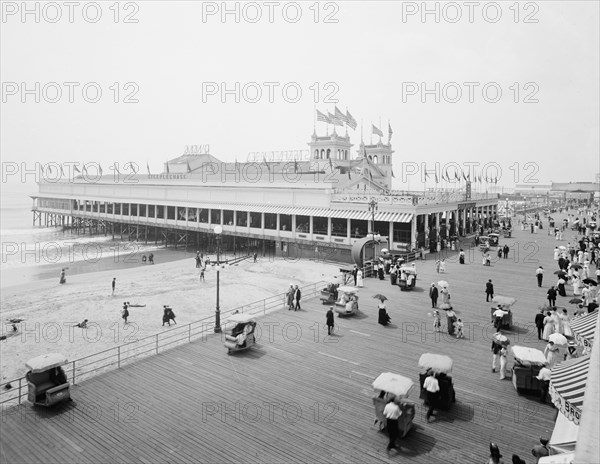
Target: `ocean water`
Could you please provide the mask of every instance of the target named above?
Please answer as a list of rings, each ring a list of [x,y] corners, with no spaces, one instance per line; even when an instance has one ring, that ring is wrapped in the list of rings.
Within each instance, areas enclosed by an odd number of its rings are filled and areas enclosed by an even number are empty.
[[[72,275],[103,270],[128,268],[143,265],[142,257],[150,252],[154,253],[156,262],[170,261],[187,257],[186,253],[169,249],[159,249],[154,245],[132,242],[113,241],[111,236],[95,235],[78,235],[70,231],[64,231],[59,227],[33,227],[32,199],[28,196],[37,193],[37,184],[2,184],[0,194],[0,238],[1,244],[0,261],[0,287],[6,287],[49,278],[58,279],[62,268],[66,269],[67,279]]]

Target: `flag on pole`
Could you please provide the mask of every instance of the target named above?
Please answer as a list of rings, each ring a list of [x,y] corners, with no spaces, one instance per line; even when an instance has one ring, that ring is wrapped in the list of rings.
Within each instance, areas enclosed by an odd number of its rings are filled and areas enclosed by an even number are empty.
[[[317,110],[317,121],[326,122],[324,123],[330,124],[332,123],[327,115],[324,114]]]
[[[270,166],[267,162],[265,157],[263,155],[263,161],[267,168],[270,173]]]
[[[388,142],[390,142],[392,137],[393,133],[390,123],[388,121]]]
[[[148,161],[147,164],[147,170],[149,176],[151,173]]]
[[[377,136],[383,137],[383,132],[375,126],[372,123],[372,134],[379,135]]]
[[[355,130],[357,126],[357,122],[350,113],[346,109],[346,121],[348,126]]]
[[[345,114],[338,109],[336,105],[335,108],[335,117],[342,122],[347,124],[348,122],[348,121]]]
[[[328,112],[328,117],[333,125],[336,126],[336,125],[341,126],[343,126],[343,122],[335,115],[332,114]]]

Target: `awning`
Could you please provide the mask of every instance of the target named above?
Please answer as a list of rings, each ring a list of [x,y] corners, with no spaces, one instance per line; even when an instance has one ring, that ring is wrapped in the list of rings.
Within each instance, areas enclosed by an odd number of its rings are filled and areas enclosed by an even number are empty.
[[[553,402],[558,409],[570,420],[578,425],[581,418],[582,408],[586,385],[589,367],[590,356],[583,357],[563,362],[559,364],[551,370],[550,393]]]
[[[552,454],[557,454],[570,452],[574,452],[578,434],[579,426],[569,420],[562,414],[558,414],[552,435],[548,444],[548,448],[551,450]]]
[[[590,348],[593,344],[595,326],[598,320],[599,310],[597,309],[594,311],[571,321],[570,325],[571,329],[575,335],[575,338],[582,344]]]

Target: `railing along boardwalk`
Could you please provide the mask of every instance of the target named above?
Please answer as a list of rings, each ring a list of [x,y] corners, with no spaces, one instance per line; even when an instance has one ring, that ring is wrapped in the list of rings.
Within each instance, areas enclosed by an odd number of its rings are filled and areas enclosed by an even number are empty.
[[[101,372],[120,367],[142,357],[157,354],[182,343],[188,343],[194,340],[204,339],[214,331],[216,316],[212,315],[203,319],[169,329],[141,339],[133,339],[127,343],[80,358],[70,361],[64,369],[71,383],[75,384]],[[277,295],[221,312],[221,324],[224,329],[226,325],[228,316],[234,313],[246,313],[254,315],[265,315],[267,312],[286,307],[286,293]],[[10,405],[16,402],[21,403],[27,396],[27,381],[25,377],[20,378],[0,383],[0,406]],[[319,293],[322,287],[327,283],[323,281],[313,283],[299,287],[304,297],[308,298]],[[228,262],[238,262],[247,258],[243,257]],[[5,387],[10,384],[9,390]]]
[[[360,313],[354,318],[336,318],[336,336],[328,337],[324,326],[326,309],[317,298],[303,299],[301,312],[279,310],[258,318],[257,345],[248,351],[227,355],[221,335],[210,335],[82,381],[71,389],[75,404],[66,404],[54,410],[37,409],[24,404],[2,411],[2,459],[6,462],[123,462],[140,463],[227,462],[272,463],[289,462],[424,463],[485,463],[491,441],[497,442],[507,462],[514,453],[531,462],[530,450],[540,436],[550,437],[557,409],[537,402],[537,396],[518,395],[510,382],[491,372],[491,344],[490,303],[485,303],[484,284],[491,277],[497,293],[516,297],[513,328],[505,333],[513,343],[544,349],[531,325],[538,306],[544,303],[548,285],[554,284],[552,250],[556,242],[543,231],[536,235],[516,230],[512,238],[504,240],[511,248],[508,260],[494,260],[491,267],[483,267],[479,258],[459,266],[454,255],[448,256],[445,275],[434,272],[433,259],[417,263],[417,289],[403,293],[386,280],[367,279],[359,294]],[[402,451],[386,453],[387,438],[374,424],[371,381],[382,372],[394,372],[418,381],[418,358],[424,352],[445,353],[455,360],[453,375],[457,401],[449,411],[439,411],[437,419],[428,423],[416,388],[410,397],[418,405],[414,428],[402,441]],[[449,281],[453,304],[465,324],[465,340],[432,331],[431,307],[427,292],[430,282]],[[393,325],[385,328],[377,324],[377,301],[371,298],[375,293],[385,293]],[[544,288],[536,288],[535,269],[541,263],[546,271]],[[558,303],[568,306],[568,296]]]

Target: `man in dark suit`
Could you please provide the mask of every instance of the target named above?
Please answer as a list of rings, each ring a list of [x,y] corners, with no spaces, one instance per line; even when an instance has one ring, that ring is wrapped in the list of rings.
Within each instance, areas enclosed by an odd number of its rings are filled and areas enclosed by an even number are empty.
[[[507,259],[508,257],[509,249],[508,245],[505,244],[503,248],[503,253],[504,259]]]
[[[301,309],[300,305],[301,295],[301,290],[300,290],[298,285],[296,285],[295,288],[295,295],[294,293],[295,299],[295,307],[294,309],[295,311]]]
[[[358,285],[357,284],[357,279],[358,269],[356,265],[355,265],[352,271],[352,273],[354,281],[354,286]]]
[[[432,303],[432,308],[436,308],[437,306],[437,302],[439,293],[437,288],[435,284],[433,283],[432,283],[429,291],[429,295],[431,299]]]
[[[494,297],[494,289],[491,278],[490,278],[486,284],[486,302],[489,302],[489,299]]]
[[[538,335],[538,339],[542,341],[542,335],[544,327],[544,317],[545,319],[544,311],[542,308],[539,313],[535,315],[535,324],[537,329]]]
[[[547,293],[548,296],[547,297],[550,306],[555,306],[556,304],[556,298],[557,294],[556,290],[554,286],[551,286]]]
[[[333,307],[332,305],[328,311],[327,310],[326,317],[326,321],[328,329],[328,335],[331,335],[334,325],[334,318]]]

